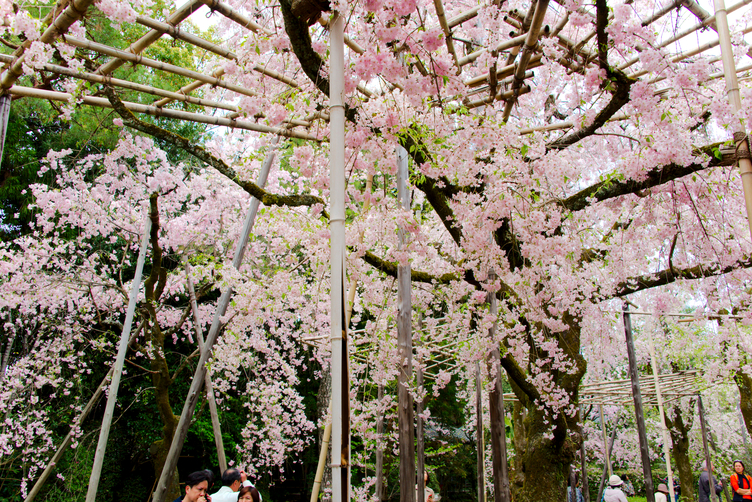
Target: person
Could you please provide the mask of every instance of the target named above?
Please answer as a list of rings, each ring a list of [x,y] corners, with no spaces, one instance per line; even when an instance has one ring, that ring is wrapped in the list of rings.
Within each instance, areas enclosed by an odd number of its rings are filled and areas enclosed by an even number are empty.
[[[623,482],[619,476],[614,474],[609,479],[609,487],[604,491],[603,500],[605,502],[628,502],[627,498],[623,491],[619,488],[622,486]]]
[[[245,472],[236,468],[228,468],[222,475],[222,486],[217,492],[212,495],[213,502],[237,502],[239,497],[238,492],[244,487],[250,487],[254,486],[248,480]]]
[[[667,485],[663,483],[660,483],[657,488],[654,498],[655,502],[668,502],[669,493]]]
[[[730,482],[734,494],[733,497],[733,502],[741,502],[749,500],[752,500],[752,478],[746,474],[744,463],[740,460],[735,460],[733,465],[735,473],[730,476]]]
[[[626,474],[625,474],[623,478],[623,484],[621,489],[625,494],[628,497],[635,496],[636,493],[634,488],[631,482]]]
[[[710,502],[710,488],[708,467],[706,463],[703,467],[698,480],[698,484],[699,502]],[[714,482],[716,495],[718,495],[722,492],[723,488],[722,484],[719,479],[714,477]],[[711,465],[711,471],[714,470]]]
[[[567,502],[579,502],[583,502],[583,497],[582,492],[579,486],[579,473],[575,473],[574,476],[575,498],[573,501],[571,493],[571,486],[567,486]]]
[[[210,477],[205,469],[204,471],[197,471],[189,474],[185,481],[185,495],[177,498],[174,502],[212,502],[212,498],[207,493],[209,486],[209,480],[213,478],[213,473]]]
[[[253,486],[243,486],[238,493],[238,502],[261,502],[261,498],[260,494],[257,489]]]
[[[425,487],[424,496],[424,502],[438,502],[438,497],[436,497],[434,490],[427,486],[428,485],[430,478],[428,471],[424,469],[424,483]],[[416,484],[416,500],[418,499],[417,494],[417,481]]]

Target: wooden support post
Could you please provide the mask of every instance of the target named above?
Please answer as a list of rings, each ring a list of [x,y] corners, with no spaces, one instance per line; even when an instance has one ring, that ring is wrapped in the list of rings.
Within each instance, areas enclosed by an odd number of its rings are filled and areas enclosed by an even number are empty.
[[[383,460],[384,455],[384,451],[381,443],[383,439],[384,425],[384,418],[382,413],[378,413],[376,424],[376,434],[377,438],[376,449],[376,458],[375,473],[376,477],[375,492],[378,502],[383,501],[384,485]],[[383,384],[378,384],[377,398],[381,405],[384,395],[384,388]],[[312,500],[311,502],[316,502]]]
[[[86,502],[95,502],[109,434],[118,393],[119,385],[130,336],[131,329],[136,307],[141,280],[151,229],[151,217],[149,210],[145,210],[145,221],[135,273],[130,290],[128,307],[119,345],[110,385],[106,407],[99,436],[86,497]]]
[[[153,502],[165,502],[165,496],[170,485],[176,468],[178,459],[190,425],[203,386],[210,354],[217,339],[222,325],[221,319],[225,314],[234,292],[230,285],[222,294],[217,304],[211,327],[206,339],[204,349],[201,353],[181,415],[164,465],[158,481],[154,495]],[[232,264],[238,270],[242,262],[259,207],[259,200],[252,197],[235,251]],[[267,155],[261,167],[257,182],[258,187],[264,188],[271,165],[275,157],[275,150],[273,149]]]
[[[609,460],[603,464],[604,465],[601,478],[597,500],[599,502],[602,500],[605,482],[608,474],[608,464]],[[613,446],[617,432],[616,422],[611,435],[609,444],[605,452],[607,459],[610,459],[610,455],[613,448]]]
[[[708,475],[710,498],[711,502],[719,502],[715,489],[715,485],[712,473],[713,471],[708,445],[708,433],[705,418],[704,408],[701,396],[698,392],[697,398],[699,417],[700,419],[701,429],[705,459]]]
[[[411,287],[411,269],[409,263],[398,267],[398,353],[399,357],[398,380],[398,399],[400,474],[400,502],[413,502],[416,496],[415,485],[414,415],[413,410],[413,398],[410,392],[409,386],[412,375]],[[408,152],[402,147],[397,145],[397,174],[398,196],[402,209],[409,210],[410,204],[410,194],[407,188],[408,168]],[[404,249],[407,244],[407,233],[401,226],[398,230],[400,249]]]
[[[582,408],[581,405],[578,412],[579,416],[580,430],[581,439],[580,446],[581,468],[581,483],[584,502],[590,502],[589,490],[589,486],[587,474],[587,465],[584,442],[584,420],[585,418],[582,412]]]
[[[345,319],[346,246],[345,241],[345,143],[344,66],[344,19],[336,11],[332,17],[330,35],[330,100],[329,104],[330,120],[330,255],[331,281],[330,304],[332,396],[332,442],[331,457],[333,502],[350,502],[350,438],[349,363],[347,325]]]
[[[648,443],[644,418],[636,355],[634,347],[631,320],[627,304],[623,304],[623,315],[628,358],[629,364],[629,368],[638,434],[647,502],[655,502],[654,495],[654,490]]]
[[[603,408],[602,404],[598,404],[599,412],[603,442],[604,448],[606,452],[606,465],[608,470],[608,474],[610,477],[613,473],[610,457],[610,453],[607,441],[607,437],[606,426],[603,412]]]
[[[478,502],[485,502],[486,489],[485,488],[485,448],[483,418],[482,391],[482,383],[479,360],[475,362],[475,368],[476,406],[476,429],[477,459],[477,488],[478,494],[477,498]]]
[[[566,502],[577,502],[577,498],[575,482],[575,472],[574,465],[570,463],[569,468],[569,477],[568,475],[569,483],[569,495]]]
[[[218,461],[221,473],[224,473],[228,467],[223,442],[220,423],[213,388],[211,377],[207,371],[205,378],[206,393],[209,405],[215,443],[217,449]],[[186,261],[184,265],[186,272],[187,285],[194,321],[194,329],[201,352],[205,351],[205,343],[201,326],[201,321],[199,317],[197,301],[194,287],[188,262]]]
[[[425,502],[425,492],[426,486],[424,472],[425,474],[425,453],[424,430],[424,421],[422,417],[424,407],[424,403],[423,399],[418,399],[416,403],[417,424],[416,425],[416,465],[417,487],[417,502]],[[424,381],[423,368],[418,366],[416,378],[417,378],[416,384],[419,391],[422,390]]]
[[[488,362],[489,376],[493,384],[489,393],[489,407],[493,473],[494,491],[494,502],[510,502],[511,494],[508,473],[506,442],[505,415],[503,396],[502,373],[499,344],[496,340],[497,321],[495,321],[489,329],[489,338],[492,344],[492,348],[489,354]],[[495,293],[491,292],[487,296],[487,300],[491,314],[495,316],[498,312],[497,298]],[[494,283],[496,276],[492,268],[489,272],[489,281]]]
[[[7,343],[5,351],[0,364],[0,383],[4,380],[5,375],[8,364],[17,333],[18,331],[14,325],[12,328],[13,332],[10,338]],[[9,323],[13,326],[13,318],[12,311],[9,307]],[[1,162],[1,156],[0,159]]]
[[[315,477],[313,490],[312,491],[310,502],[317,502],[325,468],[326,462],[326,458],[328,454],[330,438],[331,438],[332,425],[331,421],[328,421],[325,427],[322,439],[319,461]]]

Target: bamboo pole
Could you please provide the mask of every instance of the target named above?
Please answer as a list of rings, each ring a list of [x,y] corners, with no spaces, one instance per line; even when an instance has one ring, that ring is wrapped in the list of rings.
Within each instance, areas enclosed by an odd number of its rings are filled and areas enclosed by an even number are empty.
[[[582,412],[582,406],[581,404],[578,410],[580,429],[580,434],[581,438],[580,445],[581,467],[581,474],[582,486],[581,490],[583,494],[583,498],[584,502],[590,502],[589,487],[587,471],[587,462],[584,443],[584,416]]]
[[[222,117],[218,117],[201,114],[151,106],[128,102],[122,102],[128,110],[138,113],[146,114],[158,117],[164,117],[182,120],[189,120],[195,122],[248,130],[264,133],[270,133],[280,136],[297,138],[316,141],[321,141],[312,135],[286,129],[266,126],[243,120],[233,120]],[[73,98],[71,94],[26,87],[14,86],[9,89],[10,94],[21,96],[31,97],[61,101],[69,101]],[[105,108],[113,108],[108,99],[85,96],[82,99],[83,104]]]
[[[608,471],[608,475],[610,476],[613,474],[609,451],[608,447],[606,427],[603,411],[603,406],[599,404],[599,411],[601,427],[602,436],[604,444],[604,449],[606,449],[606,464]]]
[[[168,24],[175,26],[186,19],[203,5],[199,0],[189,0],[164,20]],[[127,52],[133,54],[138,54],[142,52],[162,36],[163,32],[156,30],[151,30],[127,48]],[[125,60],[116,58],[99,67],[97,73],[105,75],[112,73],[126,62]]]
[[[200,395],[207,369],[207,362],[217,339],[222,324],[221,319],[225,314],[234,292],[233,286],[228,286],[223,292],[217,304],[211,327],[205,342],[204,350],[202,350],[178,424],[154,494],[153,502],[164,502],[166,493],[172,479],[182,447]],[[240,268],[255,220],[260,202],[253,196],[236,246],[232,266],[236,269]],[[275,148],[266,155],[258,177],[257,185],[262,188],[266,185],[267,177],[275,156]]]
[[[605,452],[606,458],[606,462],[604,462],[598,494],[597,501],[601,501],[603,496],[604,486],[607,476],[609,472],[610,460],[611,451],[612,451],[616,436],[617,432],[617,423],[615,423],[611,434],[610,441]]]
[[[72,441],[72,430],[64,438],[57,450],[55,454],[49,462],[45,469],[37,480],[25,499],[25,502],[32,502],[36,497],[69,446]],[[106,385],[113,373],[114,367],[111,367],[107,374],[101,382],[83,410],[77,421],[79,426],[81,426],[101,396]]]
[[[375,475],[376,479],[375,486],[375,493],[377,502],[383,501],[384,483],[383,463],[384,451],[381,443],[384,431],[384,417],[382,413],[378,413],[376,421],[376,450]],[[384,395],[384,388],[383,384],[378,384],[377,393],[377,399],[381,405]],[[315,502],[313,499],[311,502]]]
[[[538,44],[538,40],[544,18],[548,8],[549,0],[538,0],[532,22],[528,31],[520,59],[515,70],[514,75],[515,79],[512,85],[512,90],[519,90],[523,83],[528,65]],[[516,93],[514,96],[506,100],[505,108],[503,113],[502,122],[506,123],[510,115],[517,96]]]
[[[2,161],[4,150],[4,146],[6,138],[12,98],[8,93],[3,93],[0,97],[0,162]],[[2,377],[0,374],[0,380]]]
[[[331,250],[330,258],[331,272],[331,308],[330,312],[331,336],[332,412],[332,485],[334,502],[350,502],[350,420],[347,329],[345,322],[345,285],[346,271],[345,248],[345,153],[344,143],[345,129],[344,104],[344,19],[336,12],[332,16],[330,35],[330,170],[331,202],[330,234]]]
[[[669,444],[669,433],[665,418],[663,402],[659,380],[659,372],[656,359],[652,334],[649,338],[649,342],[648,346],[650,351],[651,363],[657,400],[659,414],[661,419],[661,429],[663,444],[663,449],[667,471],[669,494],[669,502],[676,502],[676,495],[674,489],[673,473],[671,465],[671,460]]]
[[[8,342],[4,353],[0,367],[0,383],[4,380],[6,371],[9,361],[12,350],[13,345],[14,345],[18,330],[14,325],[13,327],[13,333]],[[13,320],[12,311],[9,307],[9,323],[13,326]],[[745,438],[746,441],[746,435]]]
[[[113,373],[108,393],[108,397],[92,468],[85,502],[95,502],[107,443],[118,393],[119,385],[130,336],[133,319],[135,312],[144,264],[149,241],[152,222],[149,210],[145,210],[145,217],[144,228],[141,240],[135,275],[132,282],[126,316],[115,362],[113,368]]]
[[[704,406],[703,406],[701,394],[697,393],[698,410],[699,414],[705,459],[708,473],[708,478],[710,497],[711,502],[719,502],[715,490],[715,485],[712,474],[712,465],[708,445],[708,433],[705,419]],[[719,25],[720,30],[724,28]]]
[[[461,72],[461,66],[458,62],[458,57],[454,45],[452,37],[452,33],[448,25],[443,5],[442,0],[434,0],[434,5],[437,17],[442,30],[445,36],[445,41],[448,51],[452,56],[458,71]]]
[[[207,371],[205,378],[205,382],[206,394],[209,405],[215,443],[217,449],[218,461],[221,473],[224,473],[228,466],[224,449],[221,427],[216,404],[211,377]],[[184,265],[186,273],[187,288],[189,293],[189,297],[194,320],[194,329],[201,352],[205,351],[205,343],[200,320],[197,301],[189,264],[185,260]]]
[[[172,24],[161,22],[146,16],[137,16],[136,21],[140,24],[162,33],[169,34],[172,38],[184,41],[192,45],[231,60],[237,60],[237,55],[231,51],[223,48],[191,33],[180,29]]]
[[[181,101],[203,106],[222,109],[235,112],[240,111],[237,106],[229,103],[225,103],[199,98],[176,92],[169,91],[149,86],[107,76],[85,72],[79,72],[66,67],[52,64],[44,64],[44,70],[70,77],[103,84],[107,85],[111,85],[136,91],[163,97],[173,100]]]
[[[322,443],[313,487],[310,502],[317,502],[320,489],[326,464],[326,459],[328,455],[330,437],[331,439],[332,424],[331,420],[328,420],[325,427],[322,439]]]
[[[398,276],[397,280],[398,288],[398,354],[399,358],[398,375],[398,414],[400,466],[399,470],[400,490],[400,502],[414,502],[416,493],[414,488],[415,470],[414,427],[413,399],[409,387],[412,371],[411,294],[411,273],[409,263],[398,265]],[[410,193],[407,188],[408,170],[408,153],[403,147],[398,145],[396,149],[397,159],[397,184],[400,207],[405,211],[409,211],[410,205]],[[403,250],[407,247],[408,239],[407,232],[400,225],[398,229],[399,241],[399,248]]]
[[[58,38],[61,34],[65,33],[74,22],[80,19],[94,0],[72,0],[58,16],[52,22],[39,38],[39,41],[45,44],[50,44]],[[7,67],[0,77],[0,86],[3,89],[9,89],[23,73],[23,63],[25,60],[25,50],[31,45],[32,41],[28,39],[14,54],[15,58],[14,62]],[[62,6],[62,2],[56,5],[56,9]]]
[[[248,17],[237,11],[228,5],[223,3],[218,0],[199,0],[204,4],[208,6],[212,11],[220,12],[219,13],[243,27],[247,28],[258,34],[269,36],[274,34],[258,24]]]
[[[714,0],[715,17],[718,30],[718,34],[721,41],[721,52],[726,83],[727,96],[733,113],[738,113],[742,108],[738,81],[735,68],[735,64],[731,42],[726,9],[724,0]],[[732,125],[733,135],[743,187],[749,229],[752,236],[752,159],[750,155],[750,147],[745,124],[740,120],[735,120]]]
[[[627,303],[623,304],[623,317],[631,383],[638,433],[647,502],[655,502],[652,472],[650,461],[649,450],[645,426],[639,377],[637,367],[637,361],[634,347],[630,315]]]
[[[102,44],[70,36],[66,38],[66,43],[76,47],[91,50],[96,52],[114,57],[136,64],[141,64],[145,66],[177,75],[198,80],[211,85],[216,86],[250,97],[256,97],[257,93],[243,87],[233,84],[227,83],[216,77],[202,74],[198,72],[130,53]]]
[[[476,407],[476,437],[477,453],[476,457],[477,465],[477,500],[480,502],[485,502],[486,497],[485,482],[485,452],[484,429],[482,417],[483,416],[482,395],[482,384],[480,368],[480,363],[476,360],[475,365]]]

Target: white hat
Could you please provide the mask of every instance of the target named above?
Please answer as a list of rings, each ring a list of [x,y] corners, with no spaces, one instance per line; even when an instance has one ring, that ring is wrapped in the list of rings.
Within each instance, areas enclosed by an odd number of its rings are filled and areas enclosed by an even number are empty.
[[[619,486],[623,484],[623,482],[619,476],[617,475],[611,475],[609,479],[609,486],[614,487]]]

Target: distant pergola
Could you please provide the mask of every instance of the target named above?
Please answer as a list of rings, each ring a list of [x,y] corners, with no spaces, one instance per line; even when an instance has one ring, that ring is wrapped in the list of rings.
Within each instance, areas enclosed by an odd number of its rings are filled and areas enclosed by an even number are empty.
[[[220,0],[190,0],[161,20],[139,15],[135,21],[149,30],[125,51],[66,34],[73,23],[85,16],[95,0],[60,0],[42,21],[45,28],[38,41],[50,45],[62,41],[77,48],[108,56],[111,60],[90,73],[46,62],[40,71],[106,86],[107,98],[89,95],[76,96],[55,90],[18,85],[32,40],[26,40],[11,53],[0,55],[0,62],[5,63],[0,78],[0,153],[4,142],[12,97],[27,97],[67,102],[78,98],[83,105],[115,109],[133,127],[148,133],[148,125],[129,117],[133,113],[246,130],[260,134],[331,143],[331,262],[332,440],[333,495],[336,502],[349,500],[350,445],[349,441],[348,344],[345,287],[344,56],[345,49],[363,55],[365,48],[344,33],[344,20],[338,13],[319,15],[320,2],[302,0],[284,1],[298,17],[319,22],[316,28],[330,32],[330,110],[306,116],[291,115],[279,126],[262,125],[246,116],[232,100],[216,101],[190,95],[204,85],[219,87],[240,96],[257,96],[256,92],[225,78],[221,64],[209,74],[153,60],[146,55],[151,45],[166,34],[232,62],[238,59],[237,53],[179,29],[182,22],[204,5],[258,36],[270,36],[272,30]],[[578,74],[598,66],[598,54],[594,51],[597,19],[588,9],[577,11],[588,20],[590,30],[577,40],[567,37],[569,12],[545,0],[533,0],[527,12],[510,9],[503,20],[515,31],[495,46],[476,45],[462,53],[456,48],[462,25],[476,17],[485,3],[468,2],[467,9],[448,17],[441,0],[434,0],[426,28],[439,26],[458,73],[462,73],[466,94],[460,98],[464,109],[499,106],[506,122],[519,98],[531,90],[533,70],[545,64],[539,39],[551,39],[566,54],[555,62]],[[672,62],[681,62],[721,45],[723,68],[709,75],[708,80],[725,78],[733,111],[740,109],[737,74],[751,70],[752,64],[734,68],[727,14],[747,6],[752,0],[742,0],[726,9],[723,0],[715,0],[715,16],[706,11],[694,0],[668,0],[641,24],[646,27],[675,12],[688,12],[697,19],[663,39],[659,48],[672,47],[678,40],[707,28],[717,32],[710,40],[675,54]],[[201,354],[162,475],[157,485],[154,502],[163,501],[202,388],[207,381],[206,365],[221,329],[221,321],[233,293],[231,287],[223,292]],[[146,218],[146,225],[116,362],[113,368],[107,406],[86,501],[94,502],[135,307],[148,240],[150,220]],[[398,269],[398,348],[406,362],[400,374],[400,402],[406,398],[405,382],[411,372],[412,345],[409,264]],[[112,77],[112,73],[126,62],[194,80],[176,92]],[[262,189],[275,154],[272,150],[265,159],[257,187],[250,187],[254,196],[232,264],[240,266],[259,203],[271,195]],[[626,404],[628,395],[626,381],[596,383],[582,388],[582,402]],[[722,151],[726,164],[738,160],[743,173],[752,174],[746,130],[734,130],[736,147]],[[687,395],[694,373],[659,376],[657,388],[665,386],[667,397]],[[578,124],[570,120],[536,125],[519,130],[521,135],[544,131],[563,131],[562,148]],[[398,189],[403,208],[409,211],[406,152],[398,148]],[[412,407],[400,406],[401,447],[412,448]],[[251,70],[293,89],[301,85],[292,76],[257,64]],[[365,100],[400,88],[382,77],[378,90],[361,81],[356,88]],[[109,88],[120,88],[139,92],[153,100],[150,104],[120,101]],[[489,71],[476,67],[473,62],[486,53],[507,55]],[[617,68],[635,80],[648,73],[639,67],[637,58],[624,62]],[[206,113],[188,112],[165,107],[174,100],[204,106]],[[492,413],[504,415],[498,378],[491,395]],[[752,177],[743,175],[748,208],[752,207]],[[323,137],[311,131],[317,124],[329,122],[330,137]],[[436,344],[437,361],[452,354],[449,346]],[[489,355],[489,366],[499,372],[498,349]],[[643,384],[646,405],[653,403],[649,380]],[[544,26],[544,18],[550,10],[558,21],[552,26]],[[613,113],[606,121],[622,121],[631,117]],[[652,502],[652,480],[648,481],[648,501]],[[504,491],[497,500],[508,500],[508,483]],[[52,465],[40,479],[41,483],[51,473]],[[668,90],[659,88],[654,92],[660,96]],[[420,453],[418,471],[422,470]]]

